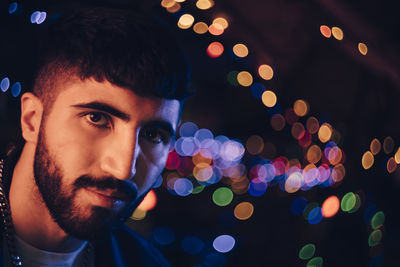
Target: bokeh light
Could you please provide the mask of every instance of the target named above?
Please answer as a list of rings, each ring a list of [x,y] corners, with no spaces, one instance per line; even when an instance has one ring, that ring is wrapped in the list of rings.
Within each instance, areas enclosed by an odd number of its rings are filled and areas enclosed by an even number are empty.
[[[338,27],[332,27],[332,35],[333,35],[335,39],[340,40],[342,40],[344,36],[343,33],[342,29]]]
[[[187,196],[191,194],[193,190],[193,185],[191,181],[189,179],[185,178],[178,178],[174,183],[174,189],[178,196]]]
[[[222,17],[218,17],[214,19],[212,23],[213,24],[218,24],[222,26],[224,30],[227,28],[228,28],[229,24],[227,20],[228,19],[226,19]]]
[[[389,136],[385,138],[383,144],[383,149],[386,154],[390,154],[393,151],[394,147],[394,141],[392,137]]]
[[[266,64],[261,64],[258,69],[258,73],[261,78],[265,80],[271,80],[273,78],[274,74],[274,72],[271,66]]]
[[[322,213],[323,217],[328,218],[332,217],[337,214],[338,211],[340,207],[340,202],[338,197],[334,195],[329,197],[323,202],[322,207]]]
[[[237,76],[237,80],[239,84],[245,87],[250,87],[253,82],[253,78],[251,74],[249,72],[245,71],[240,71]]]
[[[175,6],[173,5],[177,2],[174,0],[162,0],[161,2],[161,6],[165,8],[169,8],[173,6]]]
[[[39,24],[43,23],[46,18],[47,14],[46,12],[36,11],[31,14],[30,20],[32,24]]]
[[[374,138],[371,142],[370,146],[370,150],[373,155],[377,155],[380,151],[381,149],[381,145],[380,141],[376,138]]]
[[[219,42],[214,42],[210,43],[207,49],[207,53],[209,57],[213,58],[217,58],[217,57],[221,56],[224,51],[224,46]]]
[[[322,143],[326,143],[327,142],[331,139],[332,133],[332,127],[331,125],[327,123],[323,123],[319,129],[318,134],[319,139]]]
[[[328,26],[324,25],[321,25],[320,27],[320,31],[323,36],[327,38],[330,38],[332,34],[331,30]]]
[[[9,89],[10,83],[10,81],[8,77],[6,77],[2,79],[0,83],[0,89],[4,92],[5,92]]]
[[[193,26],[193,30],[198,34],[203,34],[207,32],[208,30],[208,25],[206,23],[202,22],[198,22]]]
[[[214,3],[212,0],[198,0],[196,3],[196,7],[202,10],[206,10],[212,7],[213,7]]]
[[[20,82],[16,82],[12,85],[11,90],[11,94],[15,97],[17,97],[21,92],[21,84]]]
[[[307,260],[313,257],[315,253],[315,245],[313,244],[307,244],[300,249],[299,254],[299,258],[303,260]]]
[[[380,227],[384,224],[385,220],[385,216],[383,212],[381,211],[379,211],[372,217],[371,222],[371,227],[374,229],[376,229]]]
[[[283,130],[284,127],[285,129],[285,123],[286,125],[285,118],[280,114],[275,114],[271,119],[271,126],[275,131],[279,131]]]
[[[157,202],[157,197],[154,191],[155,190],[150,190],[146,195],[142,201],[137,208],[138,209],[146,211],[148,211],[152,209],[156,206]]]
[[[233,46],[233,53],[238,57],[243,58],[247,56],[248,54],[248,49],[246,45],[240,43]]]
[[[323,259],[320,257],[314,257],[316,258],[312,258],[308,263],[307,261],[306,267],[322,267],[323,265]]]
[[[305,129],[303,125],[304,124],[298,123],[300,122],[295,122],[292,126],[291,131],[291,135],[292,133],[293,138],[297,140],[302,138],[303,137],[305,133]]]
[[[221,253],[226,253],[232,250],[235,244],[235,240],[232,236],[228,235],[221,235],[214,239],[213,244],[214,249]]]
[[[356,204],[356,197],[354,193],[352,192],[348,192],[348,193],[344,195],[341,201],[341,208],[344,212],[348,212],[354,208]]]
[[[189,254],[191,255],[195,255],[200,253],[204,247],[204,242],[200,239],[198,237],[192,236],[187,236],[182,240],[181,245],[184,251]]]
[[[321,208],[319,207],[314,207],[310,212],[307,219],[310,224],[317,224],[322,221],[323,216],[322,215]]]
[[[233,198],[233,195],[232,190],[226,187],[221,187],[217,189],[216,189],[213,194],[212,197],[214,203],[219,206],[226,206],[230,204]]]
[[[277,101],[277,97],[275,93],[273,91],[267,90],[262,95],[262,100],[263,104],[267,107],[271,107],[275,106],[275,105]]]
[[[137,208],[130,217],[132,219],[137,221],[142,220],[146,217],[147,213],[147,211],[146,210],[142,210]]]
[[[317,207],[319,207],[318,203],[314,202],[312,202],[308,204],[305,208],[303,212],[303,216],[305,220],[308,220],[310,212]]]
[[[377,245],[381,242],[382,238],[382,231],[379,229],[375,230],[369,235],[368,241],[368,245],[371,247],[373,247]]]
[[[194,22],[194,17],[190,14],[183,14],[179,19],[177,25],[178,23],[178,27],[182,29],[187,29],[191,27]]]
[[[373,154],[369,151],[368,151],[363,154],[361,162],[364,169],[366,169],[366,170],[372,167],[374,163],[374,158]]]
[[[255,155],[259,154],[263,151],[264,147],[264,142],[262,138],[261,137],[257,135],[253,135],[248,138],[246,144],[246,148],[249,154]]]
[[[224,30],[223,26],[219,24],[213,24],[209,26],[208,30],[212,35],[217,36],[223,34]]]
[[[198,127],[195,123],[191,122],[185,122],[180,126],[179,131],[180,136],[185,137],[195,136],[193,135],[198,131]]]
[[[290,174],[286,180],[284,186],[286,192],[291,193],[297,192],[300,189],[304,182],[302,174],[299,172],[295,172],[291,174]]]
[[[306,198],[302,197],[297,197],[299,198],[294,199],[291,205],[291,212],[295,215],[299,215],[303,213],[307,205],[307,201]]]
[[[296,115],[300,117],[307,115],[307,114],[309,110],[309,106],[307,102],[301,99],[295,101],[293,109]]]
[[[394,158],[392,157],[391,156],[388,160],[386,166],[387,164],[386,168],[387,166],[387,170],[389,173],[393,173],[397,168],[397,164]]]
[[[318,132],[319,128],[319,123],[318,119],[317,119],[314,117],[309,117],[306,122],[306,127],[308,131],[312,134],[314,134]]]
[[[360,43],[358,44],[358,48],[359,52],[363,55],[366,55],[368,51],[368,48],[366,44],[364,43]]]
[[[249,219],[252,215],[254,211],[254,206],[249,202],[241,202],[235,207],[234,211],[234,215],[237,219],[241,220],[245,220]]]
[[[400,164],[400,147],[399,147],[396,152],[394,156],[395,162],[398,164]]]
[[[322,153],[321,149],[320,148],[318,145],[312,145],[307,151],[306,157],[308,161],[309,162],[315,164],[321,159]]]
[[[180,4],[175,2],[173,6],[167,8],[166,10],[170,13],[174,13],[178,12],[181,8],[181,5]]]
[[[16,12],[18,8],[18,3],[16,2],[11,2],[9,5],[8,10],[9,14],[12,14]]]

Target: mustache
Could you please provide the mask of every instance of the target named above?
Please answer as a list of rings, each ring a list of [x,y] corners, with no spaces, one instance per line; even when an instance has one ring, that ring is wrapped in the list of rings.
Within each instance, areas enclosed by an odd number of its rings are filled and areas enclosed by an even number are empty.
[[[113,190],[112,197],[114,197],[124,201],[132,201],[136,199],[138,195],[138,189],[136,184],[132,181],[124,180],[120,180],[110,176],[104,177],[94,178],[88,175],[84,175],[77,178],[73,184],[75,191],[82,188],[93,187],[99,190]]]

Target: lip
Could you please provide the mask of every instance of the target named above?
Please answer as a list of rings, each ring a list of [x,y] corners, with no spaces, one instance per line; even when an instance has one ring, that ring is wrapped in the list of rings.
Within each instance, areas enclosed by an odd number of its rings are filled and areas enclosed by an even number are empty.
[[[89,197],[94,204],[94,205],[104,207],[110,209],[112,209],[115,205],[117,201],[122,201],[119,197],[115,196],[115,192],[112,190],[99,190],[92,188],[84,188]]]

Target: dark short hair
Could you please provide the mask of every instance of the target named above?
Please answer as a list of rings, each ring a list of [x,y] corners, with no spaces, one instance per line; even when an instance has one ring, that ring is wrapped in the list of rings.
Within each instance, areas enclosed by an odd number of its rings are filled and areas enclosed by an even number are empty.
[[[72,14],[63,16],[55,21],[49,26],[47,35],[40,49],[37,67],[37,72],[34,78],[33,92],[47,104],[51,104],[58,92],[52,91],[58,79],[65,80],[73,74],[83,80],[92,78],[100,82],[106,80],[115,85],[129,89],[141,96],[152,96],[183,101],[189,94],[189,85],[190,73],[188,63],[184,54],[170,31],[165,24],[154,17],[142,15],[129,10],[110,8],[97,7],[80,9]]]

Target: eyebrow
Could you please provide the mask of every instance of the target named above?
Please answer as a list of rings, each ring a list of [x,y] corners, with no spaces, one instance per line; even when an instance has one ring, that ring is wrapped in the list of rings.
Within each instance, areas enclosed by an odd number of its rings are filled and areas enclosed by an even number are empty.
[[[114,107],[113,106],[102,102],[95,101],[87,103],[72,105],[72,107],[85,108],[92,109],[105,112],[110,114],[125,121],[129,121],[130,120],[130,116],[127,114]]]

